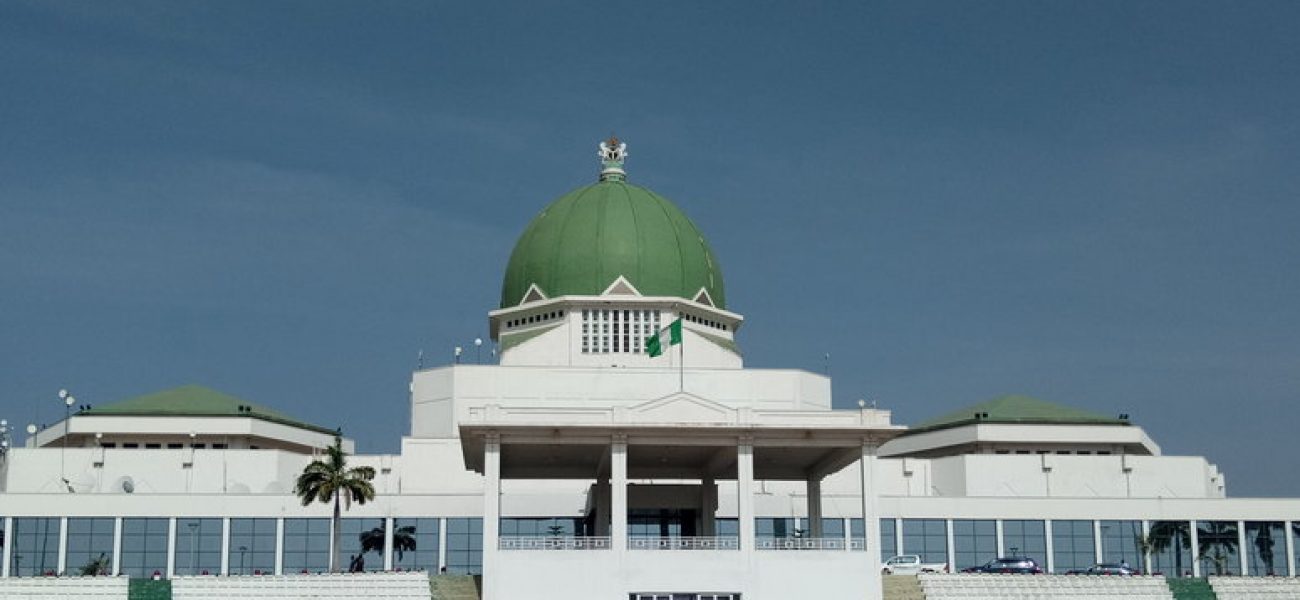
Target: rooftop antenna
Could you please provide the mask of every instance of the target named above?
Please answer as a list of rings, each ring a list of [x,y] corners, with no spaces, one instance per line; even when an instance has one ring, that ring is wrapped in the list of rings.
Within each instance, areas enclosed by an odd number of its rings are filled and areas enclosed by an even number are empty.
[[[463,352],[462,346],[454,346],[454,364],[460,364],[460,358]]]
[[[419,349],[417,356],[417,370],[422,370],[424,362],[424,353],[423,349]]]

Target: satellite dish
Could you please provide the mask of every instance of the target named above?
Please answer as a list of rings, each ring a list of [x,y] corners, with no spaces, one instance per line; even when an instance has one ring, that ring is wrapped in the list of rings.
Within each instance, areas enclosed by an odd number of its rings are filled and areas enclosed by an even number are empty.
[[[133,480],[129,477],[125,477],[121,483],[121,487],[124,492],[129,494],[135,492],[135,486]]]

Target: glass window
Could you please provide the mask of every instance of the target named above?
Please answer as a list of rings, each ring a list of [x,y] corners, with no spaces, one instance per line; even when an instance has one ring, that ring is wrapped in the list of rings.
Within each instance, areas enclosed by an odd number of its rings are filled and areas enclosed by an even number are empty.
[[[1238,522],[1232,521],[1199,521],[1197,525],[1197,530],[1202,576],[1213,575],[1240,575]]]
[[[12,544],[11,555],[11,576],[36,576],[55,573],[58,563],[58,555],[60,518],[13,518],[13,532],[6,532]]]
[[[953,520],[954,534],[954,549],[955,569],[962,569],[970,567],[980,566],[996,558],[998,554],[997,546],[996,525],[994,520]]]
[[[229,552],[229,573],[235,575],[269,574],[274,572],[276,545],[276,518],[237,518],[230,521],[231,530]]]
[[[1061,520],[1052,522],[1054,569],[1056,573],[1086,569],[1095,563],[1094,523],[1090,520]]]
[[[716,518],[715,525],[717,535],[721,537],[739,537],[739,526],[738,519],[734,518]]]
[[[1102,520],[1099,527],[1102,545],[1102,561],[1110,563],[1126,563],[1135,568],[1143,569],[1142,532],[1141,520]]]
[[[293,518],[284,520],[284,544],[283,571],[286,575],[307,572],[325,572],[329,570],[330,528],[330,519],[320,518]],[[346,567],[346,563],[339,566]]]
[[[1004,543],[1003,554],[1007,556],[1022,556],[1036,559],[1043,566],[1046,562],[1046,545],[1045,526],[1043,521],[1035,520],[1005,520],[1003,524],[1003,539]]]
[[[446,556],[448,573],[460,574],[481,574],[482,566],[482,518],[448,518],[447,523],[447,532],[446,536],[447,546]]]
[[[904,554],[910,554],[920,555],[922,562],[931,563],[947,563],[947,546],[946,521],[942,519],[904,519],[903,524],[903,544]]]
[[[1292,524],[1293,548],[1300,548],[1300,522],[1293,521]],[[1300,551],[1295,551],[1297,564],[1295,566],[1295,572],[1300,575]]]
[[[1150,524],[1149,542],[1151,549],[1153,571],[1171,576],[1185,576],[1191,574],[1192,555],[1190,541],[1190,524],[1186,521],[1155,521]]]
[[[760,517],[755,519],[755,534],[757,538],[792,538],[801,535],[797,529],[793,518],[774,518]]]
[[[1249,575],[1259,576],[1286,575],[1286,532],[1283,522],[1246,522],[1246,538]]]
[[[837,538],[842,539],[844,536],[844,519],[838,518],[822,518],[822,536],[825,538]]]
[[[177,518],[174,569],[176,574],[185,575],[212,575],[220,573],[221,559],[222,520],[217,518]]]
[[[347,518],[341,520],[341,536],[339,544],[339,570],[349,572],[382,571],[384,566],[384,558],[386,529],[385,518]]]
[[[582,535],[583,525],[582,520],[568,517],[528,517],[524,518],[502,518],[501,523],[501,535],[512,537],[570,537]]]
[[[439,536],[440,520],[436,518],[410,518],[408,519],[395,519],[393,559],[394,568],[406,571],[419,570],[437,573],[439,566]]]
[[[122,537],[120,573],[139,578],[150,578],[154,573],[165,574],[167,565],[169,518],[125,518],[122,522]]]
[[[71,575],[87,576],[112,574],[112,564],[115,522],[114,518],[70,518],[68,522],[66,572]]]
[[[880,546],[881,560],[884,561],[893,556],[897,553],[897,540],[896,523],[895,519],[880,519],[879,523],[880,529]],[[863,519],[855,519],[851,522],[851,526],[855,528],[853,535],[858,536],[862,526]]]

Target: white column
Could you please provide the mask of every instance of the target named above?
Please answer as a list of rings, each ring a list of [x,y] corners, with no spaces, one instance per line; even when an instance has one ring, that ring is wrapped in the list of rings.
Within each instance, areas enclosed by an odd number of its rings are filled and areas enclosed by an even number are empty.
[[[1240,574],[1244,576],[1249,574],[1248,567],[1248,547],[1246,544],[1246,539],[1245,521],[1238,521],[1238,554]]]
[[[1191,520],[1189,522],[1191,550],[1190,551],[1192,563],[1192,571],[1194,577],[1201,577],[1201,570],[1199,556],[1199,538],[1196,520]],[[1181,572],[1178,576],[1182,576]]]
[[[998,557],[1006,556],[1006,552],[1004,540],[1004,528],[1002,519],[997,519],[995,522],[995,536],[997,547],[997,553]]]
[[[851,518],[839,519],[842,523],[843,532],[842,536],[845,550],[852,550],[852,545]],[[864,548],[874,548],[874,546],[868,546],[864,538]]]
[[[121,559],[123,528],[123,519],[117,516],[114,520],[114,536],[113,549],[112,572],[113,576],[118,576],[121,572]]]
[[[1292,521],[1282,522],[1282,530],[1287,537],[1287,577],[1296,577],[1296,537],[1293,531],[1291,533]],[[5,569],[9,569],[9,557],[4,558]]]
[[[703,478],[701,483],[700,506],[701,514],[699,535],[709,537],[716,536],[716,484],[711,473]]]
[[[482,590],[484,600],[499,600],[496,591],[498,574],[495,569],[500,545],[499,536],[500,512],[500,439],[498,434],[490,433],[484,437],[484,471],[482,540],[482,567],[483,571]]]
[[[1153,560],[1150,551],[1144,551],[1141,561],[1142,560],[1144,567],[1144,572],[1150,574],[1153,570]],[[1146,540],[1150,538],[1150,521],[1144,520],[1141,523],[1142,533],[1143,539]]]
[[[440,574],[447,565],[447,518],[439,518],[439,545],[437,570]]]
[[[383,556],[384,560],[384,571],[391,571],[393,568],[393,558],[394,520],[391,516],[385,519],[385,529],[384,552]]]
[[[741,552],[748,556],[755,550],[754,482],[753,475],[753,437],[744,436],[739,439],[737,447],[737,487],[739,543]]]
[[[876,472],[877,468],[876,449],[874,442],[864,438],[862,442],[859,464],[860,486],[862,510],[865,537],[869,540],[873,537],[872,532],[876,532],[875,539],[879,540],[879,518],[877,501],[878,493],[876,486]],[[871,600],[881,599],[882,588],[880,551],[869,548],[866,554],[866,562],[868,587],[866,591],[866,599]]]
[[[6,539],[8,539],[9,543],[4,544],[4,549],[3,556],[0,560],[4,560],[4,565],[0,565],[0,577],[9,577],[9,562],[13,560],[13,517],[4,517],[4,528]],[[1287,539],[1291,539],[1291,529],[1287,529]],[[1288,543],[1287,548],[1292,547]]]
[[[953,519],[946,519],[945,525],[946,531],[947,557],[948,568],[949,572],[957,572],[955,561],[955,532]]]
[[[894,555],[902,555],[904,552],[904,542],[902,533],[903,527],[903,520],[900,516],[894,519],[895,526]],[[875,523],[879,528],[879,522]]]
[[[1101,522],[1100,520],[1093,520],[1094,554],[1094,563],[1099,563],[1103,562],[1103,548]]]
[[[1046,571],[1049,573],[1055,573],[1054,551],[1053,528],[1053,524],[1051,519],[1044,519],[1046,565]]]
[[[59,576],[66,574],[67,562],[67,539],[68,517],[62,517],[59,519],[60,527],[58,538],[57,568],[56,572]]]
[[[275,555],[274,566],[274,573],[277,575],[283,575],[284,534],[284,518],[276,518],[276,525]]]
[[[231,520],[228,516],[222,519],[221,553],[219,573],[223,576],[229,575],[229,570],[230,566],[229,562],[231,533]]]
[[[165,577],[171,579],[175,574],[176,537],[177,529],[177,519],[173,517],[168,519],[168,531],[167,552],[165,573]]]
[[[617,552],[626,552],[628,548],[628,501],[627,478],[627,458],[628,450],[627,439],[625,435],[620,434],[613,437],[610,448],[610,495],[611,499],[609,516],[611,544],[612,549]]]
[[[820,477],[810,475],[807,479],[806,483],[807,489],[807,510],[809,525],[807,528],[812,538],[819,539],[823,537],[822,505],[821,482]]]

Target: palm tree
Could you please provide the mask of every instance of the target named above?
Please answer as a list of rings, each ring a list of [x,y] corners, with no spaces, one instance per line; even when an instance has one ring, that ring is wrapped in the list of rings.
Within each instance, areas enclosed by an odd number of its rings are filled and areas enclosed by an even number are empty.
[[[348,468],[340,437],[336,436],[334,445],[327,448],[324,460],[315,460],[305,467],[296,482],[294,493],[301,499],[303,507],[315,501],[333,504],[331,547],[329,557],[329,570],[334,573],[337,569],[341,521],[341,502],[344,509],[348,509],[353,501],[362,504],[376,496],[372,483],[376,471],[372,467],[364,466]]]
[[[1275,523],[1263,523],[1257,530],[1254,542],[1264,568],[1264,575],[1274,575],[1275,563],[1274,547],[1275,543],[1272,537],[1272,529]]]
[[[110,562],[105,553],[101,553],[98,558],[94,559],[79,568],[79,575],[84,577],[87,576],[99,576],[109,574],[110,568],[109,569]]]
[[[416,551],[415,526],[402,526],[395,529],[393,536],[393,550],[397,559],[401,560],[405,551]],[[373,551],[382,555],[386,533],[386,525],[382,525],[361,533],[359,538],[362,554]]]
[[[1210,557],[1215,566],[1215,575],[1220,576],[1224,574],[1224,568],[1226,564],[1227,555],[1235,552],[1238,548],[1238,530],[1235,522],[1217,521],[1199,522],[1197,532],[1198,536],[1199,554],[1198,558]],[[1209,554],[1213,548],[1213,555]]]

